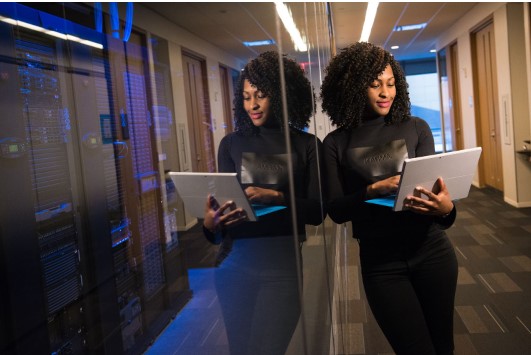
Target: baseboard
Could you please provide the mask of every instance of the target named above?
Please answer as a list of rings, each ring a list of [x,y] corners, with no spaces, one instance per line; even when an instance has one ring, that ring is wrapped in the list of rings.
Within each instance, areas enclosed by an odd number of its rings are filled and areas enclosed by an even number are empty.
[[[198,223],[198,219],[196,218],[194,218],[188,223],[184,226],[178,226],[178,227],[177,231],[180,232],[187,231],[193,227]]]
[[[531,201],[519,202],[515,201],[504,196],[504,201],[514,207],[519,208],[524,208],[531,207]]]

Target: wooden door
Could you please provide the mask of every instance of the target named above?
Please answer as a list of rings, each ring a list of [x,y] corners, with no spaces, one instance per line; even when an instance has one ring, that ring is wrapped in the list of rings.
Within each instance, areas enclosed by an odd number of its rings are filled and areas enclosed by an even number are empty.
[[[204,63],[197,58],[187,54],[183,54],[183,67],[185,87],[185,95],[187,108],[189,137],[193,171],[206,172],[214,172],[216,169],[212,130],[210,118],[210,108],[208,100],[208,95],[206,90],[204,70]]]
[[[220,80],[222,93],[223,111],[224,116],[223,118],[224,124],[225,134],[232,132],[234,130],[233,119],[233,115],[230,85],[231,83],[230,77],[230,73],[228,68],[220,65]]]
[[[478,128],[478,140],[483,149],[482,157],[480,161],[480,183],[490,186],[502,191],[503,189],[503,177],[501,151],[501,134],[499,120],[499,110],[497,96],[496,60],[495,53],[494,31],[493,24],[490,23],[485,26],[473,34],[474,44],[475,83],[476,101],[476,124]]]
[[[450,79],[449,87],[450,85],[451,108],[450,112],[451,116],[453,140],[453,147],[456,150],[464,149],[464,142],[462,128],[461,107],[459,85],[459,72],[458,51],[457,42],[449,46],[448,74]]]
[[[460,111],[458,70],[459,66],[458,61],[457,43],[453,43],[439,51],[438,56],[438,63],[442,108],[442,119],[441,132],[443,139],[443,151],[447,152],[462,149],[464,148],[462,133],[461,129],[462,125]]]

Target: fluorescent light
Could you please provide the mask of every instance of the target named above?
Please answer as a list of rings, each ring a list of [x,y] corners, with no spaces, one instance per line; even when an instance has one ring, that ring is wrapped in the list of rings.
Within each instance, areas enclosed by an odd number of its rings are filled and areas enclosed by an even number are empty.
[[[1,16],[0,17],[0,21],[8,23],[12,25],[20,26],[29,29],[59,38],[64,40],[68,40],[76,42],[96,48],[103,49],[103,45],[98,43],[87,40],[85,40],[75,36],[61,33],[56,31],[50,30],[37,26],[24,22]]]
[[[12,19],[1,16],[0,17],[0,21],[2,21],[8,23],[12,25],[17,25],[17,21]]]
[[[295,45],[295,49],[301,52],[306,52],[308,49],[306,42],[302,37],[300,33],[295,24],[290,11],[287,7],[283,2],[275,1],[276,9],[277,13],[281,19],[286,29],[290,35]]]
[[[436,49],[431,49],[430,52],[432,53],[436,53]]]
[[[397,32],[399,31],[402,31],[417,30],[425,28],[427,25],[427,23],[421,23],[419,24],[405,25],[401,26],[397,26],[392,30]]]
[[[15,20],[18,26],[20,26],[29,29],[41,32],[43,32],[43,29],[40,27],[33,25],[32,24],[21,21]]]
[[[79,43],[99,49],[103,49],[103,45],[99,43],[87,40],[80,40]]]
[[[68,39],[68,35],[63,34],[59,32],[53,31],[41,31],[39,32],[43,32],[47,34],[61,39],[66,40]]]
[[[360,42],[367,42],[369,39],[372,28],[376,14],[379,3],[380,2],[374,1],[369,1],[368,4],[365,17],[365,21],[363,26],[362,33],[360,38]]]
[[[261,40],[261,41],[243,42],[244,45],[248,47],[257,46],[272,45],[276,44],[274,40]]]
[[[391,46],[391,49],[396,50],[394,49],[399,49],[399,46],[397,45],[393,46]]]

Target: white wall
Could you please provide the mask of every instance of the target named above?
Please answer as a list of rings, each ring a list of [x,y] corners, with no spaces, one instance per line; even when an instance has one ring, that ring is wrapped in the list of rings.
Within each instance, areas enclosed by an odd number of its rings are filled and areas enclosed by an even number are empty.
[[[526,207],[531,206],[531,191],[517,188],[519,180],[526,179],[530,176],[525,170],[525,166],[520,168],[519,175],[517,172],[516,147],[514,127],[520,123],[514,121],[511,98],[512,94],[511,72],[509,57],[509,25],[507,19],[507,3],[478,3],[473,9],[466,14],[453,26],[438,37],[436,48],[439,50],[457,41],[458,50],[459,82],[460,86],[461,114],[463,122],[463,135],[465,148],[477,146],[475,119],[473,75],[473,69],[471,35],[475,28],[490,18],[493,20],[495,37],[496,53],[496,71],[498,82],[498,104],[501,112],[506,108],[507,116],[500,114],[499,118],[502,129],[502,152],[504,187],[504,195],[505,201],[516,207]],[[526,118],[518,115],[517,120],[529,120],[529,114]],[[527,64],[531,60],[527,49]],[[526,25],[529,26],[529,16],[526,16]],[[529,78],[529,69],[527,73],[524,77]],[[529,35],[526,42],[529,47]]]
[[[505,106],[509,111],[507,117],[509,121],[509,125],[505,125],[504,122],[500,122],[500,128],[503,129],[502,135],[508,137],[513,137],[513,126],[511,110],[511,82],[506,78],[510,78],[510,68],[507,64],[509,61],[509,56],[507,24],[507,14],[506,7],[504,6],[494,12],[494,29],[496,49],[497,71],[498,93],[499,97],[498,104],[500,111],[500,121],[504,118],[502,113]],[[504,192],[505,198],[511,201],[514,206],[517,200],[516,179],[516,172],[514,156],[514,139],[502,141],[501,145],[503,166]],[[507,131],[504,127],[508,127]]]
[[[529,3],[507,3],[506,21],[508,36],[502,39],[508,42],[510,78],[510,89],[505,96],[500,97],[507,100],[508,114],[500,113],[502,124],[506,119],[512,129],[507,139],[511,149],[506,149],[507,155],[512,155],[515,171],[516,198],[513,202],[506,197],[506,202],[521,207],[531,207],[531,162],[525,160],[523,156],[515,152],[521,149],[525,139],[530,139],[529,131],[531,131],[530,118],[531,107],[528,100],[531,89],[531,84],[527,79],[529,75],[528,69],[531,58],[527,55],[530,49],[525,47],[530,44],[526,41],[525,27],[529,25],[529,17],[524,17],[524,9],[528,7]]]

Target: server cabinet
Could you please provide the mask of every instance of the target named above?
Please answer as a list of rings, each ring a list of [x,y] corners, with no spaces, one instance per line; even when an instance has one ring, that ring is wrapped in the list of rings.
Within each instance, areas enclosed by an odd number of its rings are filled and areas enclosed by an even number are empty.
[[[104,353],[108,354],[141,353],[190,296],[184,264],[176,240],[167,237],[162,199],[166,196],[164,178],[161,174],[150,103],[151,99],[145,42],[139,34],[131,44],[102,35],[103,49],[97,49],[84,44],[55,38],[38,31],[0,21],[0,98],[5,116],[0,121],[0,156],[1,182],[0,223],[0,277],[3,287],[0,293],[0,350],[8,354],[37,353]],[[36,18],[51,20],[54,16],[14,3],[1,7],[2,16],[10,15],[29,22]],[[76,25],[64,19],[56,18],[65,27]]]

